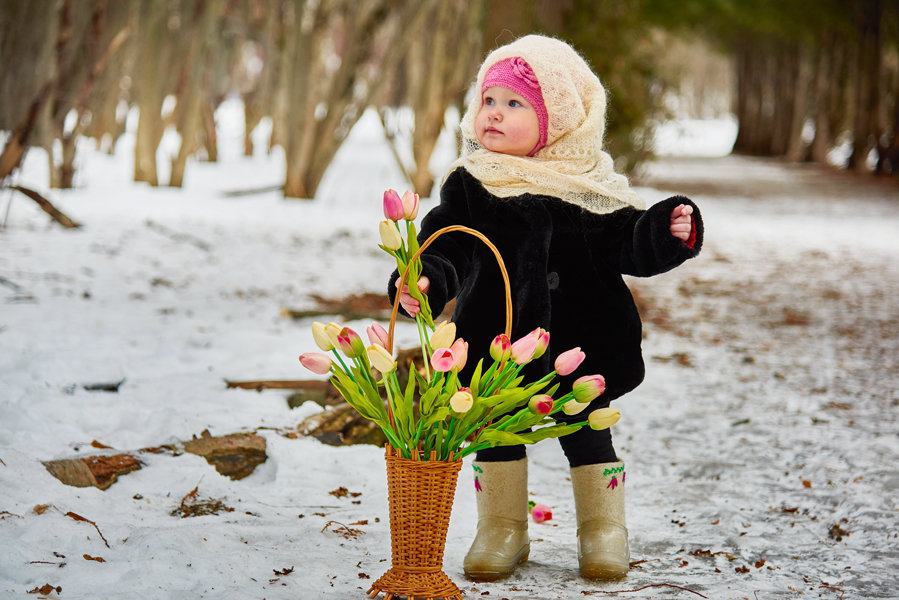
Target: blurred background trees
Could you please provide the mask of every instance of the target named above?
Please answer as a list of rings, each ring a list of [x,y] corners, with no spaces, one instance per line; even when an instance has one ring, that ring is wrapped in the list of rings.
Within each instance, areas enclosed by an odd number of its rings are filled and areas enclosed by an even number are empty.
[[[13,172],[30,146],[43,147],[50,163],[50,186],[64,188],[74,185],[78,140],[90,140],[111,152],[125,131],[127,115],[134,115],[134,179],[153,185],[182,186],[190,159],[217,161],[215,110],[229,96],[242,99],[246,123],[245,153],[254,153],[251,134],[264,120],[271,124],[267,151],[279,148],[285,158],[284,196],[311,198],[341,144],[366,109],[376,109],[402,169],[419,194],[429,195],[435,179],[429,165],[439,135],[454,131],[468,88],[486,51],[533,31],[563,38],[580,50],[605,84],[610,98],[606,144],[620,169],[633,173],[651,155],[653,127],[668,118],[707,118],[733,114],[739,126],[733,151],[794,161],[833,162],[838,155],[847,169],[899,175],[899,3],[889,0],[683,0],[379,0],[10,0],[0,3],[0,181]],[[167,170],[156,164],[164,132],[175,131],[180,142]]]

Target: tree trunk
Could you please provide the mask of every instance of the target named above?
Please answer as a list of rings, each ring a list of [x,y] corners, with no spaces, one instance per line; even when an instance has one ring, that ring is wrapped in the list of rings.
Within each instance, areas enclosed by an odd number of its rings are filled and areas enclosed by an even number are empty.
[[[222,0],[200,0],[195,4],[191,22],[186,31],[186,36],[189,40],[189,48],[184,62],[178,101],[181,106],[178,115],[178,122],[176,126],[181,136],[181,143],[178,153],[172,160],[172,167],[169,183],[169,187],[181,187],[188,158],[196,151],[201,132],[206,130],[205,121],[205,112],[211,88],[213,39],[223,8]]]
[[[876,143],[880,135],[878,120],[881,100],[879,86],[879,81],[882,49],[881,42],[880,22],[883,11],[883,0],[864,0],[856,5],[856,22],[858,30],[859,44],[857,59],[855,98],[856,113],[854,123],[853,148],[848,167],[863,172],[867,171],[867,156]]]
[[[835,35],[829,31],[822,35],[821,41],[816,50],[817,54],[815,64],[814,87],[814,106],[813,113],[815,133],[811,144],[809,157],[813,162],[825,164],[833,142],[832,131],[830,127],[830,88],[833,84],[832,79],[832,67],[833,44]]]
[[[802,161],[807,150],[803,140],[803,130],[807,119],[810,115],[809,108],[810,97],[809,93],[812,83],[813,57],[800,46],[797,50],[796,65],[796,76],[793,101],[792,118],[789,124],[788,137],[785,153],[785,159],[790,162],[797,162]]]
[[[327,168],[343,141],[386,79],[381,74],[390,72],[397,67],[409,43],[409,36],[403,33],[413,30],[435,0],[412,3],[387,0],[371,0],[351,5],[321,2],[314,15],[305,15],[301,6],[296,13],[303,23],[328,23],[331,34],[330,40],[339,56],[339,65],[333,70],[321,60],[303,61],[299,57],[323,57],[319,32],[323,27],[294,27],[294,34],[288,35],[291,60],[286,61],[288,88],[292,107],[287,113],[285,156],[287,164],[284,191],[286,197],[313,198]],[[304,99],[298,107],[295,102],[298,98]]]
[[[138,21],[134,25],[138,32],[139,69],[137,75],[139,119],[135,139],[134,172],[134,181],[148,183],[153,186],[159,185],[156,153],[164,131],[164,125],[161,112],[165,94],[165,90],[163,78],[168,71],[168,58],[165,48],[166,43],[172,39],[168,27],[168,7],[166,3],[161,3],[150,0],[142,0]]]

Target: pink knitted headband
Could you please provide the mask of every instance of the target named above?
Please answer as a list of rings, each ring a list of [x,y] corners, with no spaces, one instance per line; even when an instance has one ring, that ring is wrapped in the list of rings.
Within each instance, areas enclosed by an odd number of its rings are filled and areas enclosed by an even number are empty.
[[[485,75],[481,91],[482,95],[489,87],[500,86],[510,89],[524,98],[533,106],[538,117],[540,135],[538,143],[528,156],[532,156],[546,144],[548,115],[543,99],[541,87],[534,72],[525,60],[519,57],[514,57],[497,62],[491,66]]]

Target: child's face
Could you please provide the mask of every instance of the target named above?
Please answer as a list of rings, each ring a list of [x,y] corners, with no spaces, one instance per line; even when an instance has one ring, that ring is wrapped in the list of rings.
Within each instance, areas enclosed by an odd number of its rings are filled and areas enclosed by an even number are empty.
[[[532,105],[520,95],[506,87],[494,86],[484,91],[482,105],[475,119],[475,132],[480,143],[488,150],[501,153],[519,156],[527,156],[536,146],[540,139],[539,120],[536,112]]]

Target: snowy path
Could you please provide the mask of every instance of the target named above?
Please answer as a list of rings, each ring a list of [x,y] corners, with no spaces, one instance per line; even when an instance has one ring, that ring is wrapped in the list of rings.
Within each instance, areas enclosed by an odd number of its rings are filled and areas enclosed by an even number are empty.
[[[370,447],[335,448],[278,434],[317,410],[310,405],[288,410],[283,392],[224,390],[222,378],[302,378],[294,356],[313,347],[307,323],[289,322],[278,311],[301,306],[311,290],[329,295],[380,290],[389,263],[375,248],[377,210],[343,209],[338,217],[316,204],[283,202],[274,195],[235,200],[194,190],[188,194],[135,187],[125,196],[78,190],[59,198],[59,206],[88,226],[80,232],[62,232],[17,199],[10,228],[0,233],[0,275],[23,286],[34,301],[15,301],[13,290],[4,287],[0,323],[0,596],[17,598],[46,583],[62,588],[50,598],[296,598],[359,599],[389,564],[389,541],[382,450]],[[463,579],[460,566],[475,524],[470,468],[462,467],[444,567],[469,598],[567,599],[654,586],[621,598],[899,598],[899,444],[897,416],[899,374],[899,192],[895,186],[859,185],[847,176],[732,157],[718,159],[665,159],[651,169],[648,185],[692,196],[702,208],[708,234],[702,257],[665,276],[632,282],[641,296],[646,320],[647,381],[618,405],[624,416],[615,430],[616,444],[628,465],[628,507],[634,569],[625,581],[600,585],[578,579],[572,499],[562,452],[552,441],[531,449],[531,496],[555,509],[552,522],[531,526],[532,558],[510,581],[475,585]],[[125,476],[106,491],[63,487],[38,461],[90,453],[92,439],[125,451],[189,438],[207,428],[216,435],[260,427],[270,459],[243,481],[224,480],[199,456],[144,455],[145,468]],[[235,510],[183,520],[170,514],[193,488]],[[126,378],[119,394],[92,394],[71,384]],[[212,250],[162,236],[148,221],[198,237]],[[65,516],[70,511],[96,522],[109,547],[92,526]],[[641,190],[650,203],[668,194],[648,187]],[[345,538],[331,520],[363,532]],[[342,233],[331,236],[327,222],[336,220]],[[341,498],[329,493],[343,486],[352,494]]]

